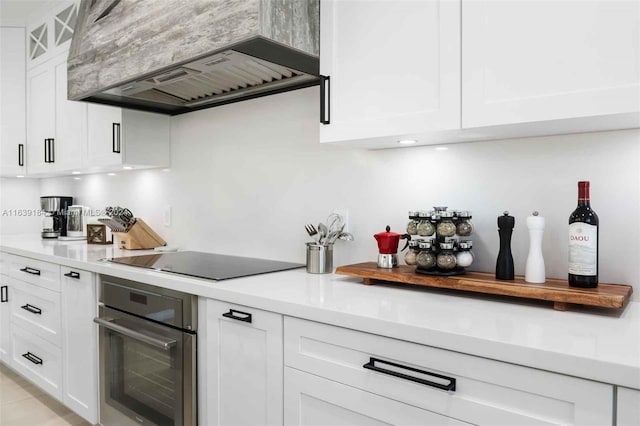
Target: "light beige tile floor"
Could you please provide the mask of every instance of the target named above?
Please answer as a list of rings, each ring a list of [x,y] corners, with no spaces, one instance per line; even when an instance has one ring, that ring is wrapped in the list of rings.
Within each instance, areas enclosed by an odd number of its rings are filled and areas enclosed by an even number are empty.
[[[82,426],[88,426],[89,424],[52,397],[4,365],[0,364],[0,426],[63,426],[67,425]]]

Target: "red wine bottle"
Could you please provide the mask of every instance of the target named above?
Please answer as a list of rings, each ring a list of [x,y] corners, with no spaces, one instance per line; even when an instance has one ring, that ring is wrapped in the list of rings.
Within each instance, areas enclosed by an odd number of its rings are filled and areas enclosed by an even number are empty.
[[[590,288],[595,288],[598,284],[598,239],[599,223],[597,214],[591,209],[590,202],[590,181],[580,181],[578,184],[578,203],[577,207],[571,215],[569,219],[569,248],[568,279],[569,285],[573,287]]]

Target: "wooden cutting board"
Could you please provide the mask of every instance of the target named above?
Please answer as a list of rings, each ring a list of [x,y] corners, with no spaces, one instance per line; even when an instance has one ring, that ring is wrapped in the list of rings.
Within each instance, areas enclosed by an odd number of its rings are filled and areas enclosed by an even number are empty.
[[[415,267],[403,265],[392,269],[386,269],[378,268],[375,262],[367,262],[351,265],[341,266],[336,269],[337,274],[359,277],[363,278],[363,282],[368,285],[383,282],[395,283],[457,290],[487,294],[499,295],[530,299],[552,301],[554,309],[563,311],[567,309],[569,304],[584,305],[618,309],[623,308],[628,301],[633,290],[632,286],[617,284],[599,284],[597,288],[591,289],[571,288],[566,280],[548,279],[542,284],[534,284],[525,282],[523,276],[516,276],[514,280],[496,280],[494,274],[475,272],[469,272],[463,275],[444,277],[423,275],[415,273]]]

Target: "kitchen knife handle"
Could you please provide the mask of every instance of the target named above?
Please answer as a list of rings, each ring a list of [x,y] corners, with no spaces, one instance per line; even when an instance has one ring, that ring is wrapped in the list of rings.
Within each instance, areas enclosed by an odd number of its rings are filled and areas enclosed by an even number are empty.
[[[0,287],[0,303],[3,303],[8,302],[8,286],[6,285]]]
[[[456,379],[407,366],[371,357],[370,356],[370,361],[362,366],[363,368],[415,382],[440,389],[450,391],[456,391]],[[443,383],[433,381],[387,369],[376,366],[375,363],[385,364],[398,369],[403,369],[420,374],[437,378]]]
[[[26,304],[20,307],[28,312],[39,315],[43,314],[41,309],[29,304]]]
[[[121,127],[120,123],[112,123],[112,149],[113,153],[121,153]]]
[[[320,120],[321,124],[330,124],[330,77],[320,75]]]
[[[18,166],[24,166],[24,144],[18,144]]]
[[[20,269],[20,271],[34,275],[41,275],[41,271],[33,268],[27,267]]]
[[[63,275],[66,277],[77,279],[80,279],[80,274],[78,272],[70,271],[70,272]]]
[[[22,356],[31,362],[37,365],[39,365],[43,364],[43,360],[40,358],[29,352],[22,354]]]
[[[236,320],[245,322],[252,323],[252,314],[239,311],[232,309],[230,309],[228,313],[223,313],[222,316],[228,318]]]

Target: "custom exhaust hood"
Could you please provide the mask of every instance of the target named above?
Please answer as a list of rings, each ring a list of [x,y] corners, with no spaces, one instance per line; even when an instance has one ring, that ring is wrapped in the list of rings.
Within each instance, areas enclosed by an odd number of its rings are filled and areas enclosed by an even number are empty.
[[[319,0],[82,0],[68,58],[68,98],[173,115],[319,84]]]

